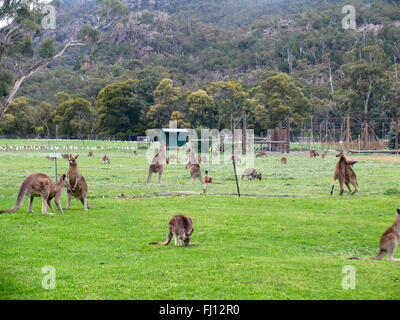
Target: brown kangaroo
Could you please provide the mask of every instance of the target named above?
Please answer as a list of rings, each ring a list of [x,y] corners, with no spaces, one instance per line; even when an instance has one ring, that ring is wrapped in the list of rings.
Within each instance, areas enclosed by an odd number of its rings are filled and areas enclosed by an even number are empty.
[[[313,149],[310,149],[309,154],[310,152],[310,156],[312,159],[312,157],[316,158],[315,157],[319,156],[319,153]]]
[[[193,227],[193,221],[191,217],[186,217],[185,215],[179,214],[170,219],[169,224],[169,231],[165,242],[152,242],[149,244],[162,245],[168,245],[174,236],[175,246],[186,246],[184,247],[190,246],[191,238],[194,230]]]
[[[321,157],[324,159],[326,156],[328,152],[329,151],[325,150],[321,153]]]
[[[256,169],[252,168],[247,168],[243,173],[241,179],[243,181],[246,176],[249,180],[253,181],[251,180],[259,179],[261,182],[262,178],[262,173],[257,173]]]
[[[262,157],[267,156],[267,152],[263,150],[259,151],[256,155],[256,157]]]
[[[344,185],[345,183],[349,191],[352,195],[356,192],[360,192],[357,181],[357,177],[352,167],[358,161],[347,159],[344,154],[342,150],[336,157],[340,158],[336,166],[333,178],[333,182],[331,190],[331,194],[332,196],[336,180],[339,179],[340,189],[340,195],[342,195],[344,191]],[[356,189],[352,192],[350,186],[350,182]]]
[[[95,208],[103,208],[89,205],[87,201],[88,186],[84,178],[80,172],[77,166],[77,159],[79,156],[79,154],[74,157],[70,154],[69,163],[69,168],[67,172],[67,182],[68,180],[67,193],[68,196],[67,201],[67,205],[66,210],[70,210],[71,198],[73,197],[81,201],[84,206],[84,211]]]
[[[110,164],[110,160],[108,156],[106,155],[104,155],[102,159],[103,162],[106,166],[106,164]]]
[[[26,177],[21,186],[18,195],[16,204],[13,209],[5,210],[0,210],[0,213],[11,213],[15,212],[20,209],[26,196],[30,197],[28,212],[32,212],[33,202],[34,197],[42,197],[42,213],[47,215],[47,204],[52,211],[52,214],[56,214],[51,204],[51,200],[54,198],[56,205],[63,215],[63,210],[60,204],[60,200],[62,195],[63,188],[66,186],[65,175],[58,175],[58,182],[55,184],[47,175],[40,173],[36,173],[30,175]]]
[[[287,158],[285,157],[283,157],[282,156],[281,161],[282,166],[283,164],[286,165],[287,163]]]
[[[194,184],[194,179],[197,178],[198,178],[203,185],[204,191],[206,187],[206,185],[202,177],[200,165],[196,160],[193,149],[191,148],[190,148],[186,151],[190,154],[188,156],[187,167],[189,170],[192,180],[192,184]]]
[[[94,155],[93,151],[89,151],[88,156],[89,157],[93,157]]]
[[[395,261],[400,262],[400,259],[393,258],[396,249],[399,243],[400,237],[400,210],[396,208],[397,214],[396,219],[393,225],[384,232],[381,237],[380,242],[380,250],[378,254],[374,257],[353,257],[348,259],[369,260],[379,260],[383,258],[387,254],[389,254],[388,261]]]
[[[158,173],[158,183],[161,184],[162,182],[162,176],[164,167],[163,163],[165,160],[168,165],[169,161],[169,160],[166,156],[166,142],[162,141],[158,152],[154,157],[151,164],[150,165],[148,175],[148,179],[147,177],[146,183],[149,183],[151,179],[153,173]]]

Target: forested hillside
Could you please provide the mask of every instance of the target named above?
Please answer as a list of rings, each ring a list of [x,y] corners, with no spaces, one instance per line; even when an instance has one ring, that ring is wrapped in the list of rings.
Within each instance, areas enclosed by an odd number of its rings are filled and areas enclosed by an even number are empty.
[[[198,128],[205,127],[230,128],[238,124],[244,111],[248,117],[248,127],[264,133],[270,128],[285,126],[287,117],[291,117],[294,133],[313,118],[316,123],[323,121],[338,121],[350,114],[352,125],[360,130],[361,123],[373,137],[383,122],[390,128],[391,122],[399,118],[400,19],[400,1],[368,0],[351,2],[356,8],[357,30],[344,30],[342,25],[344,1],[288,0],[145,0],[116,1],[57,0],[51,3],[57,7],[57,30],[42,30],[30,45],[34,49],[47,40],[57,53],[67,41],[78,39],[88,41],[88,45],[69,48],[62,57],[50,62],[47,67],[24,82],[0,122],[0,134],[12,136],[70,137],[105,136],[130,137],[143,134],[147,128],[166,126],[170,120],[177,120],[180,126]],[[0,95],[7,96],[16,73],[3,67],[0,74]],[[104,16],[104,5],[110,5],[117,13],[103,25],[100,33],[91,28]]]

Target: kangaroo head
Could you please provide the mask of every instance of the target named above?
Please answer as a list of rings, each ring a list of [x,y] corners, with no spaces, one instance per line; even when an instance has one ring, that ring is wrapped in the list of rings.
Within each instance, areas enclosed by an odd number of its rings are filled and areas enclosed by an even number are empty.
[[[72,154],[70,154],[69,159],[69,165],[72,166],[76,166],[77,164],[77,159],[79,156],[79,154],[74,157],[73,158]]]
[[[261,182],[262,178],[262,174],[263,173],[259,172],[256,178],[258,178]]]
[[[343,158],[344,156],[343,150],[337,154],[336,157],[338,157]]]
[[[64,175],[58,174],[58,180],[57,184],[63,187],[68,188],[68,183],[66,177],[66,176],[67,175],[63,174]]]
[[[189,246],[191,239],[192,234],[194,230],[193,228],[188,232],[185,231],[181,237],[181,241],[182,240],[185,247]]]

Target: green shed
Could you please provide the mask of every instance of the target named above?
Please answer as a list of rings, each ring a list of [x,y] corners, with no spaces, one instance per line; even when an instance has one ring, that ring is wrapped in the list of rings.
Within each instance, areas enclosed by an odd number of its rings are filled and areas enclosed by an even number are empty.
[[[190,134],[188,129],[167,128],[163,128],[162,131],[164,132],[166,139],[166,143],[168,147],[173,149],[177,147],[181,147],[185,146],[189,139]]]

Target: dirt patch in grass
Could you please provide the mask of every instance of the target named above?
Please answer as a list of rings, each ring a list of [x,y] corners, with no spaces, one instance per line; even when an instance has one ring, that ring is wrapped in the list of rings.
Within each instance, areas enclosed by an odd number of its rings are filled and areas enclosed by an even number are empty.
[[[400,162],[400,157],[393,157],[375,156],[370,156],[372,157],[364,156],[358,156],[353,158],[356,159],[354,160],[361,159],[372,160],[386,162]]]

